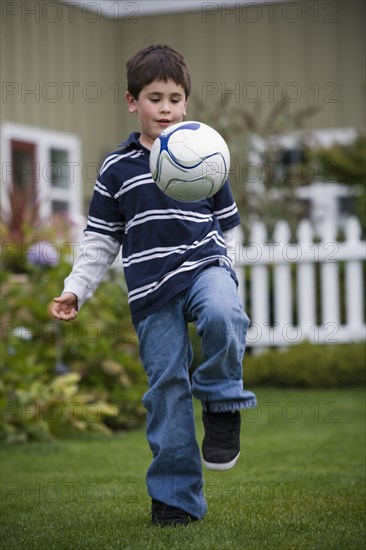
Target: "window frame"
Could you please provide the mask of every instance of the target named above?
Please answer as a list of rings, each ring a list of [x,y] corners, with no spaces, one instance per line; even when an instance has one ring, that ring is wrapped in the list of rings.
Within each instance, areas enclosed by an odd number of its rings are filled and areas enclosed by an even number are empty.
[[[307,129],[269,136],[265,139],[255,133],[251,138],[249,161],[258,166],[262,165],[262,155],[273,143],[284,150],[296,149],[299,144],[303,143],[310,147],[330,147],[335,144],[346,145],[351,143],[356,139],[358,134],[356,128],[345,127],[343,128],[315,129]],[[340,209],[340,199],[355,197],[355,191],[345,184],[333,182],[325,182],[315,173],[313,183],[300,187],[297,191],[298,197],[309,204],[310,217],[316,227],[321,228],[328,218],[334,224],[341,227],[347,217]],[[257,189],[262,190],[261,181],[255,183]]]
[[[48,221],[52,216],[52,201],[65,201],[68,205],[68,217],[77,219],[82,213],[82,175],[81,152],[81,140],[77,135],[48,129],[9,122],[1,124],[1,147],[2,169],[1,203],[4,211],[9,213],[10,209],[9,193],[12,183],[12,141],[31,144],[35,145],[35,181],[39,203],[38,213],[40,221]],[[65,188],[52,186],[50,175],[51,166],[51,149],[66,150],[68,154],[68,173],[70,177],[69,187]]]

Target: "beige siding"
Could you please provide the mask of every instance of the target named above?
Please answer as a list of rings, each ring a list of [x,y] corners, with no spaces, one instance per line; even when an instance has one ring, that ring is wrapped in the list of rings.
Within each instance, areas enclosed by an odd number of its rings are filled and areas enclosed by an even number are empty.
[[[113,83],[121,79],[120,46],[120,37],[113,20],[103,18],[95,23],[88,21],[80,10],[75,9],[72,16],[67,6],[61,4],[62,18],[56,23],[51,23],[41,16],[39,22],[29,15],[9,17],[2,30],[2,53],[3,81],[17,86],[19,90],[16,95],[8,96],[3,101],[2,120],[77,134],[82,139],[83,163],[99,162],[102,156],[119,142],[122,122],[122,108],[114,102]],[[87,182],[86,189],[89,193],[92,182]],[[17,2],[21,6],[25,2]]]
[[[219,91],[213,97],[217,98],[227,91],[239,91],[238,103],[248,110],[254,107],[254,92],[258,89],[265,111],[271,108],[271,99],[278,99],[287,91],[291,99],[300,94],[293,108],[317,104],[321,111],[307,123],[310,127],[323,128],[350,126],[359,127],[365,121],[365,37],[363,25],[365,18],[365,3],[357,0],[330,2],[302,2],[295,12],[295,3],[262,6],[257,10],[241,7],[235,14],[219,10],[205,20],[201,12],[143,17],[136,16],[132,22],[101,18],[95,22],[81,10],[60,4],[60,20],[51,23],[41,12],[37,22],[34,16],[23,13],[21,7],[44,3],[29,1],[16,3],[19,9],[17,15],[2,17],[2,81],[19,87],[19,92],[13,96],[2,97],[2,119],[77,134],[82,138],[84,163],[97,162],[135,127],[135,118],[128,114],[123,98],[126,60],[138,49],[150,43],[168,43],[182,51],[191,67],[195,92],[209,100],[203,93],[209,83],[217,84]],[[86,196],[90,194],[92,186],[91,181],[85,185]],[[57,101],[53,101],[57,90],[62,92]],[[36,94],[25,93],[36,88]],[[94,98],[97,90],[100,97]]]

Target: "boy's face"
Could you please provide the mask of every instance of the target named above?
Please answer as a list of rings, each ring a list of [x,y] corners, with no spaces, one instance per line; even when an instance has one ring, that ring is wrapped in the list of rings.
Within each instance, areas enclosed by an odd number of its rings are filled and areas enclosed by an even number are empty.
[[[143,88],[140,93],[137,100],[127,91],[126,98],[128,104],[129,112],[137,112],[141,131],[140,143],[149,149],[151,149],[153,143],[165,128],[182,121],[183,117],[186,113],[187,101],[183,87],[177,84],[173,80],[163,81],[154,81]]]

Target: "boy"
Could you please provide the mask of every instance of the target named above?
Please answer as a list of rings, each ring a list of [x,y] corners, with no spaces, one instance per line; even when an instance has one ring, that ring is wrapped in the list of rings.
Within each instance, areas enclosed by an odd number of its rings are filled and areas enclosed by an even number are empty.
[[[92,295],[123,244],[123,266],[128,289],[129,306],[139,342],[140,356],[148,378],[149,389],[143,397],[143,403],[147,410],[147,437],[154,458],[147,472],[147,484],[152,503],[152,525],[185,525],[204,516],[207,510],[204,494],[200,454],[195,432],[192,394],[202,402],[205,435],[202,447],[203,463],[208,469],[225,470],[234,466],[239,456],[240,446],[240,409],[255,406],[256,402],[254,394],[243,389],[242,366],[246,333],[249,321],[242,309],[238,296],[236,279],[228,253],[233,230],[239,223],[239,215],[227,182],[214,197],[194,203],[184,203],[173,200],[158,189],[151,177],[149,166],[149,153],[154,141],[166,127],[181,121],[185,115],[191,87],[189,70],[182,56],[170,47],[157,45],[141,49],[127,64],[128,89],[126,96],[129,112],[137,114],[141,132],[131,134],[118,151],[109,155],[102,165],[93,195],[83,244],[98,246],[98,260],[92,264],[85,260],[81,251],[76,259],[71,274],[66,280],[62,295],[54,300],[52,314],[57,319],[69,320],[75,318],[80,307]],[[192,320],[201,339],[205,362],[195,370],[190,384],[188,369],[193,359],[186,324]]]

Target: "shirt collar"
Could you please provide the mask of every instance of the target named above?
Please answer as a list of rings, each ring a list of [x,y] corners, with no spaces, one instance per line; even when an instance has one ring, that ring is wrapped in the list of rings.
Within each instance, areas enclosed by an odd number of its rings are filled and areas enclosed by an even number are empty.
[[[139,139],[141,135],[139,132],[132,132],[126,140],[118,145],[120,147],[124,148],[129,146],[133,146],[137,149],[141,149],[143,147],[140,142]]]

